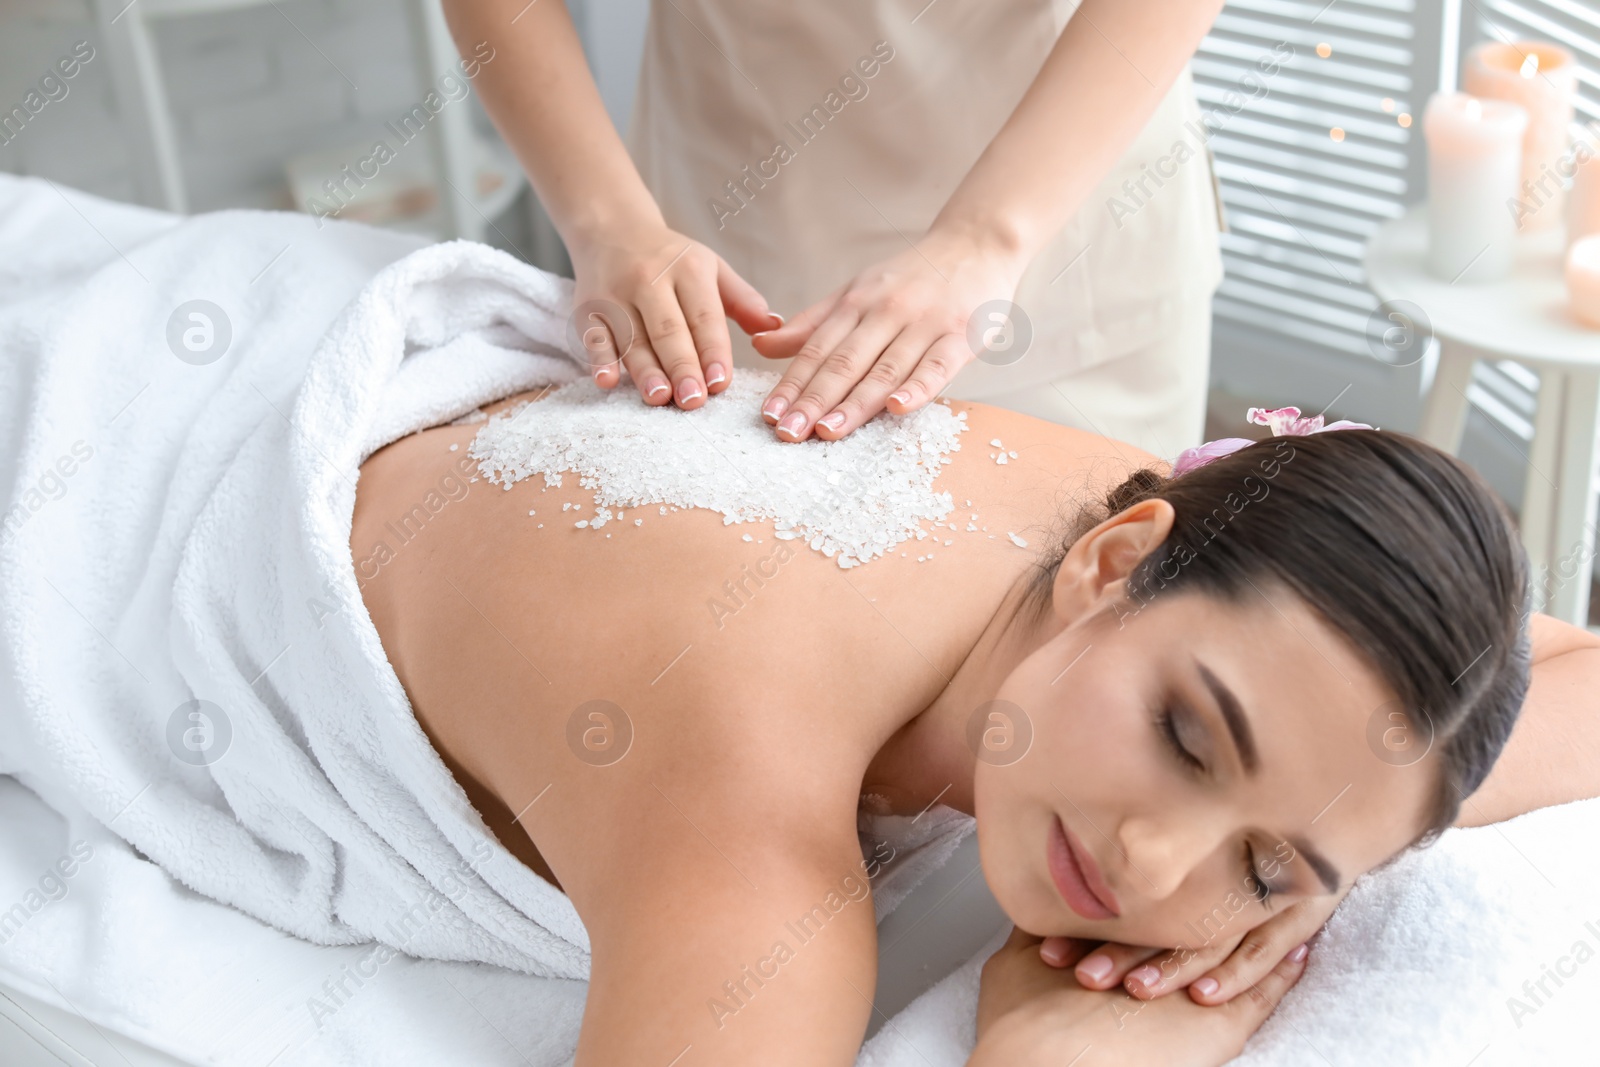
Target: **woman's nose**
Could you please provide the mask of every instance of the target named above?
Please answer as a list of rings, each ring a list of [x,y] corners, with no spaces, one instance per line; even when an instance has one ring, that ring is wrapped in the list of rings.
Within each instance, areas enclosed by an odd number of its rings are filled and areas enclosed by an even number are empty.
[[[1198,864],[1215,849],[1215,844],[1196,827],[1173,821],[1159,822],[1153,819],[1129,818],[1122,823],[1118,835],[1123,852],[1133,870],[1129,883],[1135,890],[1156,899],[1165,899],[1177,891]]]

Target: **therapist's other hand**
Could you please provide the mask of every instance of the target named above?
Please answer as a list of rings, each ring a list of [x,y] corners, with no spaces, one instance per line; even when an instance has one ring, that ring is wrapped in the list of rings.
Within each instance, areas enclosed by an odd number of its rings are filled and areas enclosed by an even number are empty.
[[[763,416],[783,440],[800,441],[814,433],[826,440],[838,440],[885,409],[896,415],[912,412],[934,398],[976,355],[967,338],[968,317],[986,300],[1012,300],[1025,263],[965,238],[931,232],[918,245],[873,266],[778,329],[751,337],[756,351],[769,358],[795,358],[762,407]]]
[[[606,390],[618,384],[624,365],[643,400],[654,407],[674,403],[688,410],[703,405],[707,396],[729,387],[733,368],[727,318],[732,317],[747,333],[774,328],[784,320],[771,313],[764,298],[710,248],[662,225],[653,223],[615,228],[571,246],[575,274],[574,309],[605,302],[621,308],[631,319],[631,331],[594,314],[577,326],[595,383]]]

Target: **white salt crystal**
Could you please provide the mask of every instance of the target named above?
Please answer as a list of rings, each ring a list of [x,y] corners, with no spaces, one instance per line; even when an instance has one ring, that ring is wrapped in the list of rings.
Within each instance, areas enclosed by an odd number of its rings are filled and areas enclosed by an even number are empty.
[[[637,527],[642,525],[642,519],[635,519],[633,524]]]
[[[1007,455],[1004,453],[1000,453],[997,457],[996,461],[998,465],[1005,465],[1008,461]]]
[[[994,447],[999,448],[1003,445],[999,438],[995,438],[990,440],[989,444]]]
[[[1028,547],[1028,541],[1019,536],[1014,533],[1008,532],[1007,535],[1012,542],[1019,547]]]
[[[452,443],[449,447],[448,451],[453,452],[458,451],[459,447],[459,443]]]
[[[745,542],[753,542],[753,537],[749,533],[742,535],[742,540]]]
[[[1018,455],[1016,451],[1012,450],[1007,453],[1008,456],[1013,459],[1018,458]]]
[[[538,406],[536,420],[522,408],[501,412],[482,426],[468,450],[487,479],[508,485],[541,473],[549,485],[564,471],[576,472],[580,486],[594,491],[596,507],[620,509],[656,504],[660,514],[695,507],[721,513],[728,522],[773,521],[776,540],[800,540],[846,567],[872,561],[913,536],[927,538],[926,523],[948,523],[954,503],[949,494],[934,490],[935,479],[966,427],[966,412],[954,413],[945,405],[928,405],[909,415],[876,417],[839,442],[814,438],[799,444],[780,442],[755,412],[782,375],[772,371],[748,370],[695,411],[642,405],[622,391],[600,389],[584,376],[551,391]]]
[[[586,528],[589,524],[588,520],[579,520],[574,524],[578,528]]]

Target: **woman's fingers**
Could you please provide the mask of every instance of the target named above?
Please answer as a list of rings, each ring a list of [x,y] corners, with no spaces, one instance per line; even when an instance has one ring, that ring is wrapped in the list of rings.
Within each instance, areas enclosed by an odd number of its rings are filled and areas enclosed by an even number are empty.
[[[1101,990],[1115,988],[1130,971],[1166,951],[1162,949],[1105,942],[1076,962],[1074,973],[1080,985],[1090,989]],[[1051,962],[1050,957],[1045,955],[1046,962]]]
[[[614,387],[619,381],[622,366],[612,325],[606,318],[607,308],[580,305],[573,327],[584,359],[596,384],[605,390]],[[628,333],[632,332],[619,324],[617,328]]]
[[[1042,939],[1038,947],[1041,960],[1048,966],[1059,969],[1065,969],[1080,961],[1094,950],[1100,948],[1100,942],[1057,935],[1053,935]]]
[[[792,441],[802,440],[809,435],[813,419],[821,412],[795,413],[790,410],[827,355],[859,326],[859,315],[852,309],[841,305],[818,326],[793,359],[778,384],[772,389],[762,408],[763,418],[776,426],[781,439]]]
[[[889,394],[887,407],[893,414],[904,414],[919,408],[939,394],[963,367],[975,357],[964,335],[947,332],[929,347],[907,381],[900,387]]]
[[[673,402],[673,388],[647,338],[640,332],[635,332],[633,341],[623,354],[622,363],[626,368],[642,399],[651,406],[663,406]]]
[[[1303,945],[1281,959],[1268,973],[1227,1005],[1227,1010],[1243,1013],[1254,1023],[1251,1032],[1268,1017],[1303,974],[1308,960],[1308,946]]]
[[[1330,912],[1324,897],[1300,901],[1247,933],[1236,948],[1213,966],[1203,965],[1198,968],[1201,975],[1189,987],[1191,998],[1198,1003],[1212,1005],[1224,1003],[1254,985],[1282,959],[1300,948],[1325,922]]]
[[[707,394],[698,355],[675,290],[658,282],[641,297],[639,306],[650,348],[672,384],[672,396],[680,408],[693,409],[703,403]]]
[[[819,360],[804,358],[810,341],[774,391],[775,395],[785,395],[785,386],[798,391],[778,424],[779,434],[789,440],[803,440],[820,419],[827,415],[833,420],[825,428],[839,434],[845,429],[847,414],[837,409],[850,393],[872,370],[902,327],[902,321],[883,316],[864,319]],[[825,337],[824,331],[819,329],[813,340]],[[886,395],[892,385],[882,389]]]
[[[730,337],[722,303],[709,279],[685,278],[676,286],[675,292],[689,331],[708,393],[719,392],[730,385],[732,372],[732,354]]]
[[[787,358],[798,355],[817,329],[832,316],[848,286],[842,286],[826,297],[808,307],[786,323],[780,323],[778,328],[752,334],[752,346],[764,357],[772,359]]]
[[[817,436],[830,440],[836,440],[850,433],[885,409],[888,395],[902,385],[937,336],[933,330],[913,324],[901,331],[843,399],[816,421],[815,430]]]
[[[763,331],[770,331],[785,325],[782,316],[772,312],[764,296],[718,256],[716,280],[718,293],[726,316],[731,318],[748,334],[754,335]]]

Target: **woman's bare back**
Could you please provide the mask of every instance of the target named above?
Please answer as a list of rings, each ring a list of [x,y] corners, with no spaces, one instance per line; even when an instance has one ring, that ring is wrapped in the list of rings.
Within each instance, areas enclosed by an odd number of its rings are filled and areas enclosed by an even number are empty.
[[[463,477],[476,425],[442,426],[409,436],[374,454],[362,467],[350,541],[365,603],[422,727],[493,831],[520,859],[567,892],[592,935],[597,989],[605,989],[602,961],[619,941],[638,951],[640,924],[655,930],[676,909],[721,907],[724,918],[697,935],[728,938],[725,963],[703,962],[713,975],[771,944],[763,934],[858,862],[854,817],[863,774],[885,741],[938,697],[1064,510],[1151,458],[1123,444],[973,403],[960,449],[933,487],[952,494],[959,526],[848,571],[798,541],[776,540],[770,522],[725,525],[720,514],[697,509],[633,509],[601,531],[578,527],[568,504],[594,515],[592,491],[527,479],[508,488]],[[834,944],[860,972],[870,998],[873,931],[869,907]],[[996,437],[1018,458],[1000,466],[988,442]],[[667,888],[678,878],[693,884],[675,897]]]

